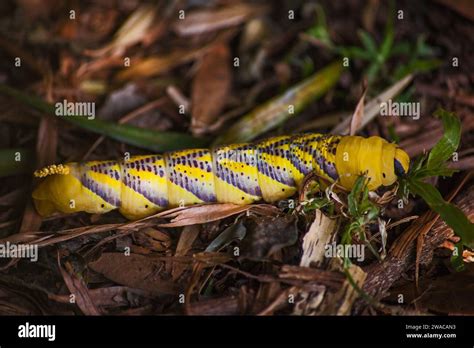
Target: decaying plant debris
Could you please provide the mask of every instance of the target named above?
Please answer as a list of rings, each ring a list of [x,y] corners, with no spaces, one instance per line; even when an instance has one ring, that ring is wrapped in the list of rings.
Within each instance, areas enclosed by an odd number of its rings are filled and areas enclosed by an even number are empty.
[[[37,245],[37,262],[19,258],[0,259],[0,315],[91,315],[333,315],[474,314],[471,296],[473,249],[465,248],[461,258],[466,270],[457,273],[450,259],[460,238],[420,198],[411,196],[400,207],[395,187],[359,200],[375,213],[373,219],[351,212],[351,193],[330,187],[315,195],[311,181],[293,199],[271,204],[216,204],[174,208],[137,221],[127,221],[116,213],[101,215],[73,214],[40,219],[31,204],[32,171],[45,165],[72,160],[104,159],[230,142],[248,141],[274,135],[311,131],[380,136],[400,144],[412,158],[428,152],[445,133],[441,121],[432,116],[438,107],[454,112],[461,123],[461,140],[455,161],[449,161],[449,167],[461,170],[448,181],[438,176],[429,178],[446,200],[450,200],[474,221],[473,160],[473,61],[474,27],[471,13],[458,1],[395,2],[361,1],[332,2],[254,1],[159,1],[153,4],[122,1],[92,2],[70,5],[54,0],[43,2],[20,0],[0,3],[0,105],[1,133],[0,238],[3,245]],[[54,117],[54,103],[65,100],[93,102],[97,106],[94,118]],[[380,103],[394,99],[421,102],[421,118],[380,116]],[[354,248],[366,246],[363,260],[328,255],[328,245],[337,245],[346,237]],[[349,58],[350,65],[342,66],[343,58]],[[11,161],[20,153],[21,161]],[[442,301],[454,295],[456,300]]]

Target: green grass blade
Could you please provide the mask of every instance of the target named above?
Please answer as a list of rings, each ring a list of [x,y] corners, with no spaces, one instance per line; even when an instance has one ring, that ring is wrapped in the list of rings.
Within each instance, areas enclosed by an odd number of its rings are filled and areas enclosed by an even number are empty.
[[[170,151],[180,149],[204,146],[208,144],[208,139],[199,139],[183,133],[173,132],[161,132],[128,125],[114,123],[96,119],[92,120],[88,120],[84,118],[72,118],[67,120],[83,128],[109,137],[122,142],[142,148],[157,152]]]
[[[394,6],[393,2],[391,2],[390,7],[389,15],[386,24],[384,38],[382,43],[380,47],[379,54],[380,55],[379,59],[381,63],[388,59],[391,53],[394,40],[394,35],[395,35],[394,31],[393,20]]]
[[[461,136],[461,123],[458,117],[454,114],[442,109],[438,109],[434,115],[440,118],[443,122],[444,132],[443,136],[433,148],[430,152],[426,165],[428,169],[433,169],[444,165],[444,162],[448,160],[458,148]]]
[[[281,124],[289,118],[301,111],[311,102],[323,95],[337,83],[343,69],[341,62],[337,61],[324,68],[309,78],[291,88],[281,95],[273,98],[244,116],[219,137],[215,141],[213,145],[235,143],[249,141],[255,138],[259,135]],[[294,106],[294,115],[289,112],[289,105]]]
[[[163,132],[127,125],[97,119],[89,119],[79,116],[60,116],[60,118],[82,128],[92,132],[107,136],[118,141],[152,151],[161,152],[179,149],[204,146],[208,144],[208,139],[202,138],[199,139],[187,134],[176,132]],[[10,96],[20,102],[46,114],[55,115],[55,107],[38,97],[29,95],[5,85],[0,85],[0,93]]]
[[[360,40],[361,40],[364,47],[371,56],[375,56],[379,53],[378,52],[375,40],[365,31],[361,29],[358,33]]]

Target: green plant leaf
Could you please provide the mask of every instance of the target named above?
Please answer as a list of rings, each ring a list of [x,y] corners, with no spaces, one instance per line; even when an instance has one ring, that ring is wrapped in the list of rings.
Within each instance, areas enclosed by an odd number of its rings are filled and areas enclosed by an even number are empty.
[[[356,181],[351,191],[348,196],[348,208],[349,212],[353,217],[357,217],[359,214],[359,210],[360,212],[359,206],[361,203],[363,199],[364,189],[367,187],[365,186],[366,178],[363,176],[359,176]]]
[[[391,53],[394,39],[393,17],[394,9],[394,3],[392,2],[391,1],[389,15],[387,21],[385,29],[384,38],[379,50],[381,57],[381,63],[388,59]]]
[[[427,177],[440,176],[450,176],[457,171],[456,170],[448,168],[445,163],[452,155],[456,150],[459,145],[461,134],[461,123],[454,113],[450,113],[442,109],[438,109],[435,113],[436,116],[441,118],[443,122],[444,132],[443,136],[430,152],[428,156],[419,157],[412,165],[409,171],[408,176],[412,179],[416,179],[420,180]]]
[[[444,133],[442,137],[430,152],[428,156],[421,157],[414,162],[411,167],[406,178],[400,181],[401,185],[402,191],[405,196],[410,193],[420,196],[429,206],[432,210],[438,213],[441,217],[454,231],[461,239],[462,244],[471,248],[474,247],[474,225],[459,208],[452,204],[445,201],[437,189],[433,186],[422,181],[425,178],[433,176],[447,176],[452,175],[454,171],[446,167],[446,162],[458,148],[461,135],[461,123],[455,114],[439,108],[434,114],[443,121]]]
[[[157,152],[170,151],[180,149],[204,146],[208,144],[208,139],[199,139],[183,133],[173,132],[161,132],[129,125],[120,124],[96,119],[92,120],[88,120],[84,118],[76,117],[71,117],[68,121],[82,128],[87,129],[93,132],[104,135],[119,141],[142,148]]]
[[[307,31],[307,33],[320,41],[324,44],[329,48],[332,49],[334,45],[331,40],[328,28],[324,11],[322,7],[318,3],[316,6],[317,20],[316,24]]]
[[[391,52],[392,52],[392,55],[409,55],[411,52],[412,54],[413,49],[412,45],[408,42],[407,41],[403,41],[393,45]]]
[[[409,189],[412,193],[420,196],[429,206],[432,210],[438,213],[441,217],[454,231],[461,239],[462,243],[470,248],[474,248],[474,224],[470,222],[464,213],[457,207],[453,204],[446,202],[435,187],[427,183],[425,183],[417,179],[409,179]]]
[[[442,61],[438,59],[420,59],[416,58],[404,65],[400,65],[393,74],[393,79],[397,80],[409,74],[417,72],[427,72],[437,68],[441,66]]]
[[[348,196],[348,204],[349,222],[345,225],[341,240],[342,245],[351,243],[353,234],[358,233],[359,238],[379,260],[380,256],[371,244],[366,235],[365,227],[375,221],[379,215],[379,209],[369,198],[369,191],[367,185],[367,176],[359,176],[356,181]]]
[[[447,161],[458,148],[461,136],[461,122],[455,114],[439,108],[434,115],[442,119],[444,130],[443,136],[440,140],[430,152],[427,160],[426,167],[429,169],[437,168],[444,165],[444,162]]]
[[[366,31],[362,30],[361,29],[358,33],[363,45],[370,55],[376,56],[378,53],[377,46],[375,41]]]
[[[336,47],[336,51],[340,56],[344,57],[348,57],[356,59],[366,60],[370,61],[372,57],[370,53],[361,47],[353,46],[347,47],[344,46],[340,47]]]

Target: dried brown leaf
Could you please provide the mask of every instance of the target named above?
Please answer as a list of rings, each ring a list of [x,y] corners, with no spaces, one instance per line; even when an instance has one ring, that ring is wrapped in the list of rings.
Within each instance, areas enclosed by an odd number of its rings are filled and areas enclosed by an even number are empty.
[[[162,252],[168,249],[171,245],[171,240],[169,235],[156,229],[152,227],[148,227],[141,230],[134,234],[134,238],[137,243],[145,248],[147,252],[140,252],[149,254],[152,251],[158,252]],[[136,250],[141,250],[140,248]]]
[[[362,123],[362,121],[364,117],[364,102],[367,91],[367,87],[366,89],[365,87],[362,95],[357,105],[353,115],[352,116],[350,127],[350,135],[352,136],[356,134],[356,133],[359,129]]]
[[[56,122],[57,121],[50,117],[43,117],[41,120],[38,132],[37,149],[37,164],[39,168],[43,167],[50,164],[55,163],[58,137],[58,131]],[[37,230],[41,226],[42,218],[36,211],[32,203],[31,199],[28,199],[27,204],[19,231],[21,233],[32,230]]]
[[[0,243],[4,243],[8,242],[18,244],[25,243],[36,244],[40,247],[42,247],[73,239],[83,235],[106,232],[113,230],[124,231],[138,229],[154,224],[150,221],[134,221],[134,222],[118,224],[108,224],[87,226],[59,231],[57,232],[52,232],[28,231],[24,233],[12,235],[0,240]]]
[[[441,3],[446,6],[464,16],[472,21],[474,21],[474,3],[470,0],[437,0],[437,2]]]
[[[101,315],[102,313],[92,300],[87,286],[82,278],[76,274],[72,273],[72,271],[68,272],[61,264],[60,259],[58,253],[58,266],[65,283],[70,292],[74,297],[75,302],[82,312],[86,315]],[[66,261],[66,268],[71,270],[73,268]]]
[[[189,50],[176,50],[166,55],[154,56],[149,56],[146,58],[130,58],[133,63],[130,67],[123,68],[116,76],[118,80],[123,81],[154,76],[162,74],[180,65],[191,61],[195,59],[205,51],[207,47]]]
[[[193,82],[192,89],[192,121],[191,126],[193,134],[198,135],[204,134],[208,131],[208,127],[214,123],[226,104],[232,81],[231,62],[230,51],[227,42],[222,42],[211,47],[203,56],[200,65]]]
[[[117,307],[129,305],[129,299],[130,294],[147,296],[147,293],[141,290],[134,289],[124,286],[109,286],[111,287],[106,287],[94,289],[89,289],[89,294],[94,303],[98,306],[105,307]],[[59,295],[48,293],[48,298],[61,303],[70,304],[70,295]]]
[[[175,252],[175,256],[184,256],[188,253],[199,234],[200,230],[199,226],[194,225],[184,227],[181,233]],[[173,263],[172,267],[172,276],[173,280],[178,279],[182,272],[186,269],[187,265],[182,263]]]
[[[99,259],[88,264],[89,268],[103,275],[107,278],[119,284],[134,288],[145,290],[155,295],[174,294],[177,290],[173,282],[163,279],[160,275],[159,271],[163,266],[163,262],[151,257],[134,254],[127,255],[123,253],[103,253]]]
[[[244,22],[246,19],[261,15],[267,8],[260,5],[254,5],[246,3],[239,3],[216,9],[197,10],[185,15],[185,19],[179,19],[174,23],[173,28],[179,36],[188,36],[200,34],[213,31],[238,25]]]
[[[212,204],[198,205],[189,207],[177,208],[155,215],[157,217],[172,219],[170,223],[159,224],[158,226],[165,227],[177,227],[205,223],[218,220],[250,210],[258,214],[265,215],[274,215],[278,213],[278,209],[273,206],[267,204],[255,205],[239,205],[228,203],[224,204]]]

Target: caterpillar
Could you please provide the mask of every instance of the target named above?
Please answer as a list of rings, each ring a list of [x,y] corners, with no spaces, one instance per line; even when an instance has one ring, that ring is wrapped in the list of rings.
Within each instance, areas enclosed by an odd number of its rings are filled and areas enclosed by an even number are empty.
[[[116,209],[127,218],[133,220],[145,217],[170,207],[212,202],[246,204],[260,201],[273,202],[290,197],[297,191],[306,175],[312,172],[330,182],[337,182],[349,191],[359,175],[366,174],[369,189],[374,190],[381,186],[389,186],[408,171],[410,159],[406,152],[381,137],[342,136],[312,133],[300,135],[272,137],[259,142],[220,146],[212,149],[189,149],[160,154],[133,156],[121,161],[93,161],[82,163],[75,162],[47,167],[35,172],[35,177],[45,177],[32,194],[35,206],[40,215],[49,216],[56,212],[69,213],[83,211],[90,213],[103,213]]]

